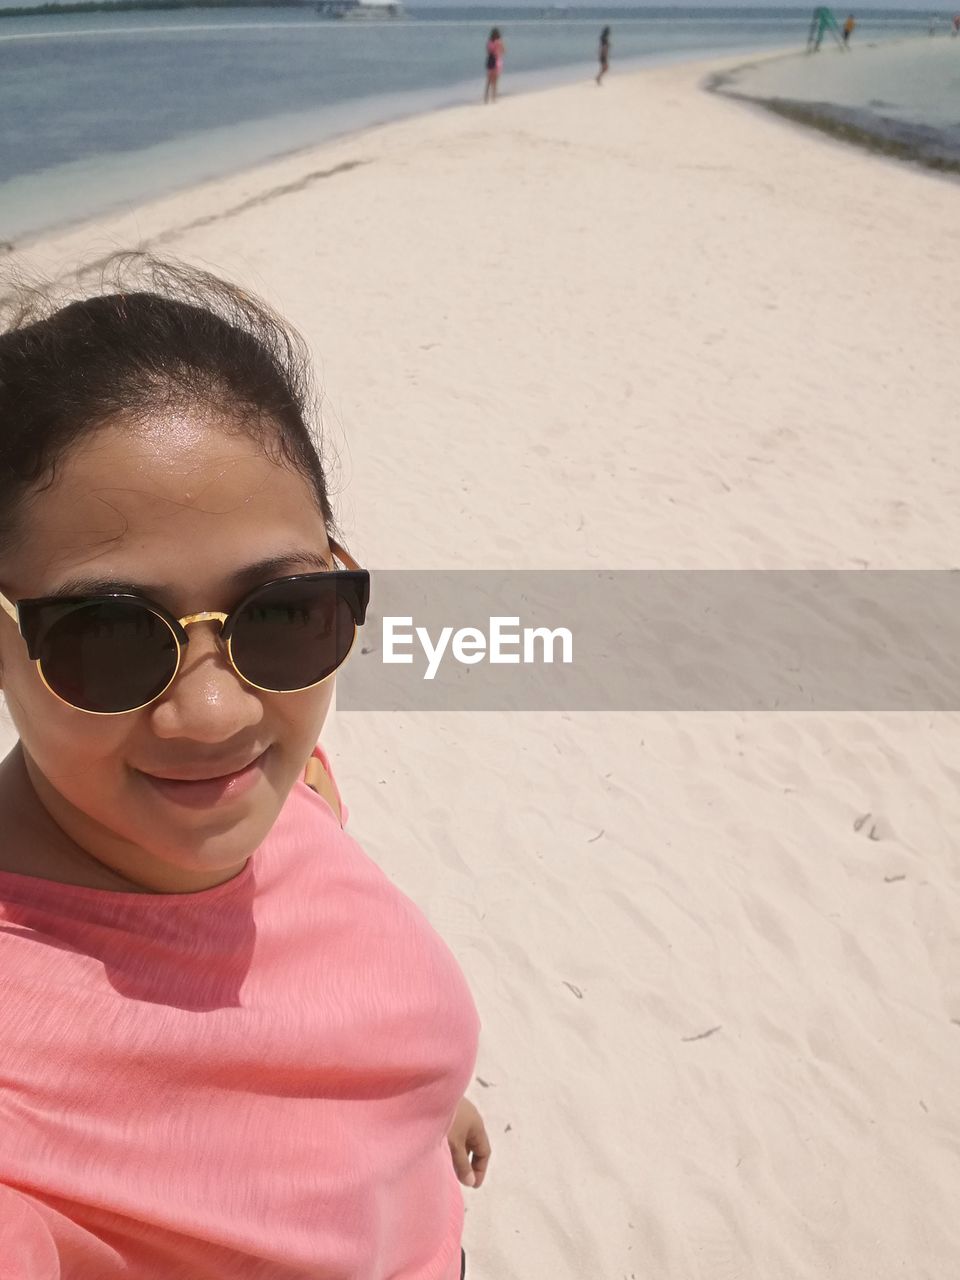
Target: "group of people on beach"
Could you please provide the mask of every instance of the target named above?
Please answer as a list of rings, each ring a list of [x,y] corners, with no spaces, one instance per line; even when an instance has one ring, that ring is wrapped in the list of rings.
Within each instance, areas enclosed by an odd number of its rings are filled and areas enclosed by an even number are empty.
[[[843,49],[849,48],[851,37],[857,25],[856,18],[852,13],[848,15],[841,29],[838,29],[836,20],[831,10],[823,6],[818,6],[814,11],[808,41],[808,50],[819,51],[825,33],[830,30],[841,39]],[[938,15],[932,15],[929,21],[928,31],[931,36],[935,35],[939,20]],[[952,20],[952,33],[955,37],[960,34],[960,14],[956,14]]]
[[[807,48],[808,52],[819,52],[825,35],[828,31],[835,37],[843,50],[848,50],[851,37],[857,25],[855,17],[852,13],[848,15],[841,29],[831,9],[825,6],[817,6],[814,11],[808,36]]]
[[[486,78],[484,94],[484,104],[497,100],[499,80],[504,65],[505,45],[499,28],[493,27],[490,32],[486,45],[486,58],[485,62]],[[595,78],[598,85],[602,84],[603,79],[609,70],[611,39],[611,28],[605,25],[600,34],[598,50],[599,69]]]

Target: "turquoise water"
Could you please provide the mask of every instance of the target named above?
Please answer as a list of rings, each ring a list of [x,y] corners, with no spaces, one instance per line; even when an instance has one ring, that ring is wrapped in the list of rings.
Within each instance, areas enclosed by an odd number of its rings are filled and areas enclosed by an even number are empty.
[[[482,82],[484,41],[493,21],[502,27],[508,48],[503,87],[505,94],[592,75],[598,30],[605,21],[613,26],[613,69],[705,54],[771,49],[804,43],[810,10],[573,10],[560,17],[539,18],[535,10],[415,10],[405,23],[348,24],[319,20],[310,7],[263,10],[197,10],[9,18],[0,24],[0,241],[12,242],[59,225],[158,195],[369,124],[476,99]],[[925,14],[879,13],[862,18],[861,33],[888,40],[925,27]]]

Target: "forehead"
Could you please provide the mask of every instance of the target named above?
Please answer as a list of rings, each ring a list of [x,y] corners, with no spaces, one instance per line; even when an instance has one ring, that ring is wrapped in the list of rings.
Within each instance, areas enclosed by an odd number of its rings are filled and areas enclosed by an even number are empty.
[[[246,563],[305,546],[327,549],[324,523],[309,482],[230,419],[190,410],[177,410],[145,420],[118,418],[78,443],[60,460],[54,482],[24,504],[22,537],[11,568],[28,589],[46,589],[81,570],[105,574],[116,572],[128,580],[216,582]]]

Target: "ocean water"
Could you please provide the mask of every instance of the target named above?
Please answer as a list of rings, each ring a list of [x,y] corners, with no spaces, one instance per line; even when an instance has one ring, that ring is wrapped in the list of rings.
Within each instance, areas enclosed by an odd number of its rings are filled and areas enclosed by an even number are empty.
[[[543,10],[413,10],[407,21],[357,24],[319,20],[310,5],[295,8],[55,15],[0,20],[0,241],[12,243],[51,228],[150,198],[370,124],[477,99],[482,89],[484,41],[493,22],[501,26],[507,46],[503,93],[574,80],[593,73],[597,36],[603,22],[613,27],[613,70],[717,52],[723,54],[804,45],[810,10],[566,10],[546,17]],[[860,38],[885,42],[926,28],[926,14],[880,12],[861,16]]]
[[[819,54],[801,54],[758,61],[720,78],[717,86],[723,92],[758,101],[787,116],[837,136],[939,170],[960,173],[960,39],[949,35],[946,22],[939,23],[931,34],[885,42],[858,41],[856,32],[849,52],[824,41]]]

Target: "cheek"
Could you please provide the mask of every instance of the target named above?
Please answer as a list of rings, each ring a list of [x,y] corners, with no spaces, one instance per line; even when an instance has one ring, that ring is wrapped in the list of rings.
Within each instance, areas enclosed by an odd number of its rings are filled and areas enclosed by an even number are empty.
[[[320,737],[334,694],[333,680],[315,689],[287,695],[274,695],[269,698],[268,709],[274,743],[277,748],[272,773],[278,792],[284,795],[301,775],[310,756]]]
[[[0,645],[0,681],[9,712],[20,734],[33,723],[43,719],[49,710],[48,703],[54,701],[39,679],[35,666],[28,656],[19,635],[12,640],[5,634]]]
[[[28,656],[5,644],[0,646],[0,670],[2,674],[2,686],[9,714],[25,749],[46,777],[55,782],[58,775],[89,775],[92,765],[101,771],[104,760],[118,756],[133,727],[124,723],[125,717],[103,717],[91,716],[65,706],[45,688]]]
[[[334,680],[332,679],[317,688],[290,695],[276,695],[274,699],[275,713],[283,725],[281,736],[288,741],[296,754],[307,758],[317,741],[327,717],[334,693]]]

